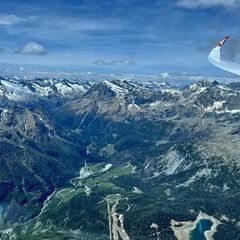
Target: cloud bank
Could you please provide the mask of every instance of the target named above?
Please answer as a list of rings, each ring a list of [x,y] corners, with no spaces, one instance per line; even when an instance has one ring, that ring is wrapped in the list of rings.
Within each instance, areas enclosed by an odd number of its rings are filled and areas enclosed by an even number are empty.
[[[25,20],[15,15],[11,14],[12,15],[4,14],[0,14],[0,26],[9,26],[14,25],[20,23],[24,21]]]
[[[177,6],[191,9],[196,8],[204,8],[219,7],[217,6],[224,7],[235,7],[240,6],[239,0],[178,0],[177,2]]]
[[[44,55],[48,54],[48,53],[47,49],[43,46],[35,42],[30,42],[28,43],[18,50],[17,53],[21,54],[38,55]]]
[[[94,64],[99,65],[106,65],[117,66],[130,65],[134,65],[136,64],[134,60],[132,59],[128,59],[124,60],[118,60],[112,61],[98,60],[94,61]]]

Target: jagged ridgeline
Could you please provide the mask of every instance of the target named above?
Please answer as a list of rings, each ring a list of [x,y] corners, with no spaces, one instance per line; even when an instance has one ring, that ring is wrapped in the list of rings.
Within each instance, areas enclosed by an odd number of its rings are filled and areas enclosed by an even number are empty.
[[[204,236],[208,239],[236,239],[240,236],[239,177],[240,159],[240,83],[222,84],[215,82],[201,81],[183,88],[152,82],[107,81],[93,82],[35,78],[33,79],[1,78],[0,87],[0,226],[0,239],[38,240],[45,239],[57,240],[74,239],[88,240],[103,239],[135,239],[139,240],[162,239],[193,239],[197,236]],[[206,229],[202,233],[199,229]]]

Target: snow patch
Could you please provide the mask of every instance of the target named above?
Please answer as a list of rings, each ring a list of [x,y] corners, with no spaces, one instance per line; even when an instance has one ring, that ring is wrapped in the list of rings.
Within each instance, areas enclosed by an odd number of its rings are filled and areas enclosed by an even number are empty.
[[[223,104],[227,101],[217,101],[215,102],[214,102],[212,106],[209,106],[206,108],[205,109],[206,112],[211,112],[217,109],[219,109],[223,107]]]
[[[169,93],[174,95],[177,94],[181,93],[181,91],[177,89],[163,89],[162,92],[165,93]]]
[[[224,183],[223,186],[223,192],[228,191],[230,189],[226,183]]]
[[[206,89],[206,87],[200,87],[196,84],[194,84],[189,87],[190,91],[193,91],[196,95],[201,93],[205,91]]]
[[[164,168],[165,169],[161,172],[164,173],[167,175],[171,175],[177,172],[177,169],[181,166],[184,161],[184,158],[181,156],[180,155],[178,151],[174,150],[170,150],[164,158],[163,159],[164,164],[165,162]]]
[[[117,96],[124,97],[127,92],[128,92],[127,90],[120,87],[115,84],[114,84],[107,80],[103,81],[104,84],[114,92],[115,92]]]
[[[217,114],[228,113],[233,114],[240,113],[240,109],[236,109],[230,110],[227,108],[221,111],[216,111]]]
[[[90,196],[91,192],[92,192],[90,187],[89,187],[85,185],[85,187],[84,188],[86,189],[84,189],[86,194],[88,196]]]
[[[212,170],[207,168],[205,168],[200,170],[195,174],[195,175],[190,178],[189,179],[189,180],[184,183],[177,186],[178,187],[182,187],[180,186],[187,187],[194,182],[199,179],[203,177],[207,177],[206,178],[210,176],[211,176],[212,172]]]
[[[161,105],[161,106],[165,106],[165,107],[173,105],[174,104],[170,102],[166,102],[160,101],[159,100],[154,102],[153,102],[148,105],[151,107],[153,107]]]
[[[100,172],[105,172],[109,170],[113,165],[109,163],[110,164],[106,164],[104,167],[104,168],[101,169]]]
[[[128,110],[131,110],[129,111],[134,110],[132,111],[136,110],[134,111],[139,110],[140,110],[140,108],[137,104],[133,103],[134,104],[128,104]]]
[[[80,169],[79,176],[77,179],[84,179],[92,175],[93,173],[91,169],[86,164],[84,167]]]
[[[138,189],[140,188],[134,187],[133,188],[132,192],[135,193],[139,194],[143,193],[142,190]]]

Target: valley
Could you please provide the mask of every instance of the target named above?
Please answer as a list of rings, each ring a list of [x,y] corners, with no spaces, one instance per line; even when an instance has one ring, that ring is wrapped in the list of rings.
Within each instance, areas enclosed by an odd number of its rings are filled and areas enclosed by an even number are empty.
[[[210,219],[213,224],[204,232],[208,239],[237,239],[240,233],[239,223],[240,209],[238,205],[240,177],[239,173],[240,139],[239,131],[240,111],[240,83],[226,84],[208,81],[201,81],[185,86],[177,86],[145,82],[120,80],[88,81],[44,78],[26,79],[2,78],[0,86],[0,152],[0,201],[4,207],[1,214],[1,223],[0,238],[5,240],[16,239],[33,240],[44,239],[59,240],[63,239],[112,240],[130,239],[134,240],[177,239],[188,236],[200,219]]]

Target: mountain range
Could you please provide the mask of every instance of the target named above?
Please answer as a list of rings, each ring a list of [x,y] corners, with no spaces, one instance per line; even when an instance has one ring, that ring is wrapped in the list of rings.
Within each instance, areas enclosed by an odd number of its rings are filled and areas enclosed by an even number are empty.
[[[0,207],[1,239],[89,239],[135,239],[139,240],[154,239],[179,239],[172,222],[194,221],[200,213],[206,214],[219,223],[213,233],[214,239],[238,239],[240,235],[240,209],[239,204],[240,164],[239,160],[240,152],[240,82],[226,84],[204,80],[185,86],[174,86],[164,83],[147,81],[105,80],[99,82],[91,81],[72,81],[65,79],[35,78],[31,79],[0,77]]]

